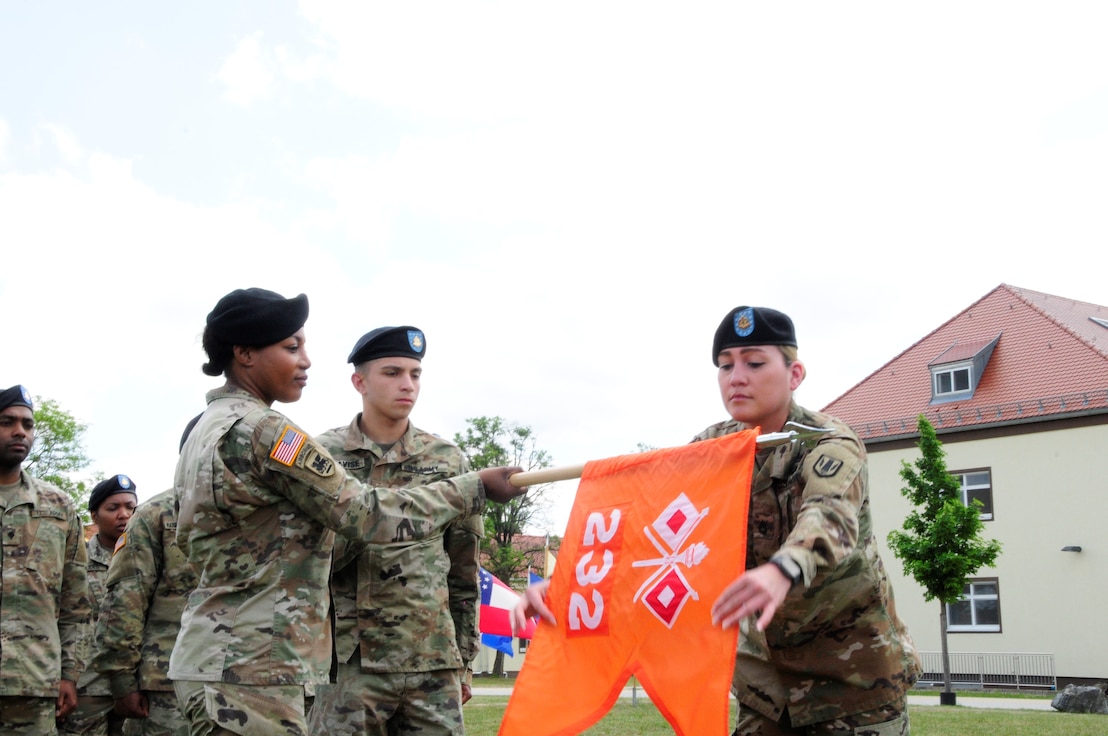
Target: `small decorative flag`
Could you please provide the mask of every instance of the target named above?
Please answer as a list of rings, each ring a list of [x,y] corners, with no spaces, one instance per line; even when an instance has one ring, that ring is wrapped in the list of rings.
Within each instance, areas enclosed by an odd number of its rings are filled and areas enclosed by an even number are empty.
[[[479,629],[482,634],[511,638],[515,636],[531,639],[535,631],[535,623],[531,621],[524,631],[512,633],[510,615],[521,597],[517,593],[482,567],[479,572],[479,579],[481,594],[481,603],[479,615]]]

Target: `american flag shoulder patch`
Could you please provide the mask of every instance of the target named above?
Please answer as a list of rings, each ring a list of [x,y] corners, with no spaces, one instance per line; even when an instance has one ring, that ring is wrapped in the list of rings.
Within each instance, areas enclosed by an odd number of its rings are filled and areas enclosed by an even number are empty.
[[[126,546],[126,532],[123,532],[118,539],[116,544],[113,550],[113,555],[121,549]]]
[[[284,465],[291,467],[296,459],[306,440],[306,435],[290,425],[286,425],[270,454],[271,458]]]

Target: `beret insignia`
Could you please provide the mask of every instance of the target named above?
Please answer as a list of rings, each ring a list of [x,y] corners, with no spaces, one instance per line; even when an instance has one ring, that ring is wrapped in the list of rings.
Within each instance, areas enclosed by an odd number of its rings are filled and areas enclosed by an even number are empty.
[[[747,308],[736,313],[734,317],[734,329],[736,334],[741,337],[747,337],[754,331],[755,325],[754,312],[753,308]]]

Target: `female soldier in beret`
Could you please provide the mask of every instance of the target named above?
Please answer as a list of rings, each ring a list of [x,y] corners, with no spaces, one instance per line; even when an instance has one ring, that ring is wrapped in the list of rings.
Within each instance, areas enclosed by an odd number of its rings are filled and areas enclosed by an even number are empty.
[[[93,611],[90,623],[87,661],[91,661],[98,648],[98,642],[91,638],[105,598],[107,573],[114,549],[137,505],[137,488],[128,476],[119,474],[97,483],[90,495],[87,507],[98,532],[87,541],[88,563],[88,579]],[[90,667],[83,674],[78,683],[78,707],[59,727],[59,733],[68,735],[91,734],[107,734],[111,736],[122,734],[123,718],[113,712],[114,702],[107,679]]]
[[[792,321],[784,313],[768,308],[740,306],[728,313],[716,330],[712,350],[721,397],[731,418],[703,430],[693,441],[707,440],[758,426],[763,433],[780,432],[788,421],[830,430],[812,448],[801,442],[762,449],[756,453],[748,515],[746,570],[720,594],[711,611],[717,625],[742,628],[731,685],[740,707],[734,736],[804,736],[848,734],[900,735],[909,733],[906,693],[919,674],[919,657],[903,623],[896,616],[892,590],[879,556],[871,522],[865,447],[849,427],[834,417],[797,406],[792,396],[805,377]],[[533,614],[553,623],[553,615],[543,601],[545,583],[531,587],[512,615],[517,629]]]
[[[309,311],[305,295],[287,299],[269,290],[237,290],[223,297],[208,316],[202,343],[209,357],[204,373],[225,376],[225,385],[208,393],[208,405],[181,452],[174,485],[179,508],[177,538],[200,580],[186,607],[168,671],[194,734],[305,734],[305,687],[328,681],[332,650],[328,603],[330,560],[336,532],[356,542],[385,542],[424,538],[459,517],[481,513],[486,497],[502,503],[524,492],[507,483],[517,468],[495,468],[411,489],[373,489],[348,476],[309,435],[271,406],[274,401],[290,403],[299,399],[307,381],[308,360],[303,327]]]

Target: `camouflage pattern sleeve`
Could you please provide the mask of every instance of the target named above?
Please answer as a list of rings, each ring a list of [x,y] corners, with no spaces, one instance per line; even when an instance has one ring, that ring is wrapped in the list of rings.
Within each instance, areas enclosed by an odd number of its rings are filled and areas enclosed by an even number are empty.
[[[484,515],[477,515],[456,522],[448,528],[443,542],[450,564],[447,579],[449,598],[449,611],[454,624],[457,647],[467,670],[478,655],[480,644],[478,614],[480,599],[479,576],[480,557],[480,543],[484,536]],[[461,451],[454,447],[452,454],[457,464],[451,466],[451,471],[460,474],[470,471],[469,461]]]
[[[365,549],[365,545],[357,541],[341,535],[336,535],[332,555],[332,568],[335,573],[342,570],[352,563],[356,562],[359,552]]]
[[[101,644],[94,667],[109,680],[112,696],[117,699],[139,690],[138,671],[142,658],[142,645],[147,613],[161,570],[163,555],[161,534],[151,526],[151,520],[141,507],[132,518],[112,558],[106,582],[107,589],[97,624],[96,640]]]
[[[453,620],[458,648],[462,659],[467,667],[474,661],[479,649],[479,638],[477,612],[479,608],[480,598],[478,575],[480,542],[483,537],[483,517],[477,516],[461,520],[450,527],[444,538],[444,544],[451,563],[447,579],[450,614]]]
[[[803,485],[800,509],[794,525],[781,548],[801,566],[806,584],[810,583],[820,569],[834,569],[857,548],[860,533],[859,524],[863,504],[868,503],[866,484],[866,459],[863,444],[845,428],[836,427],[836,431],[806,453],[802,460],[800,471]]]
[[[437,532],[456,518],[480,514],[484,507],[484,492],[478,474],[472,473],[420,487],[396,489],[373,488],[357,481],[338,466],[324,447],[276,413],[270,413],[259,421],[255,429],[255,461],[268,486],[289,500],[311,518],[345,537],[366,542],[385,543],[425,538]]]
[[[61,648],[61,679],[77,682],[87,665],[87,654],[91,625],[92,605],[87,576],[88,559],[82,524],[74,509],[70,505],[67,509],[68,531],[61,580],[61,587],[57,605],[58,631]]]

